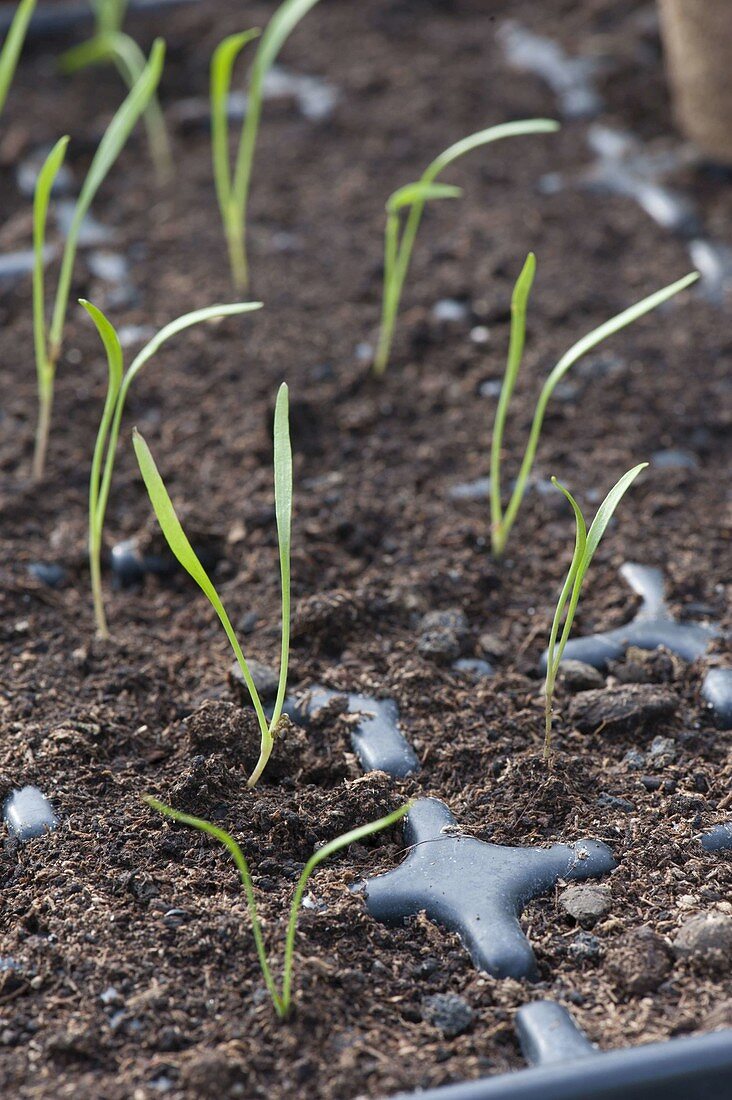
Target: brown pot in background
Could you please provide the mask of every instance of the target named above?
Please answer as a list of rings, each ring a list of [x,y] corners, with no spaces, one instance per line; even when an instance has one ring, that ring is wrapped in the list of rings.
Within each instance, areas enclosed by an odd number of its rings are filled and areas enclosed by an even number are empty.
[[[666,59],[677,119],[685,135],[692,140],[703,154],[717,161],[732,163],[732,0],[659,0]]]

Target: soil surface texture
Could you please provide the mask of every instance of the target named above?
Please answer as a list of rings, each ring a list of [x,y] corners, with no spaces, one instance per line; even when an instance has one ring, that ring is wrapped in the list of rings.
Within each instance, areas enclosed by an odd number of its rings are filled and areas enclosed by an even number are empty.
[[[54,833],[19,846],[7,836],[0,866],[0,1092],[7,1097],[99,1100],[306,1096],[349,1100],[501,1073],[523,1065],[512,1025],[516,1009],[537,995],[567,1004],[590,1039],[606,1050],[732,1024],[732,963],[728,953],[673,949],[683,923],[701,913],[731,915],[732,855],[700,848],[699,833],[730,818],[731,736],[716,728],[699,696],[704,670],[723,660],[720,640],[694,665],[667,654],[631,653],[602,676],[559,680],[552,767],[543,764],[540,658],[574,541],[572,514],[545,482],[556,474],[589,514],[624,470],[660,451],[685,451],[694,461],[650,466],[627,495],[592,564],[574,634],[613,628],[632,618],[637,600],[617,572],[625,560],[662,567],[673,614],[729,627],[729,313],[693,291],[625,331],[575,369],[549,406],[533,481],[502,561],[490,559],[488,500],[454,498],[453,487],[487,476],[491,423],[507,349],[512,284],[530,248],[538,258],[525,358],[505,436],[505,486],[516,475],[539,386],[559,355],[588,330],[690,269],[687,248],[626,197],[597,195],[576,183],[592,163],[585,120],[567,121],[559,134],[505,141],[469,155],[444,174],[465,193],[426,212],[404,293],[391,366],[379,382],[367,370],[379,316],[385,199],[453,141],[494,122],[558,114],[555,96],[538,77],[507,66],[499,29],[508,18],[558,41],[570,55],[597,58],[603,124],[631,131],[656,151],[677,147],[651,6],[631,0],[370,0],[322,0],[296,29],[279,59],[288,71],[328,80],[338,97],[330,118],[309,120],[291,98],[266,102],[256,153],[250,207],[251,296],[266,303],[261,312],[194,329],[167,345],[131,387],[108,512],[105,550],[126,537],[161,546],[129,440],[134,423],[146,436],[189,535],[218,549],[214,578],[248,655],[276,667],[279,647],[279,577],[273,503],[271,425],[277,385],[289,382],[295,466],[292,688],[313,684],[394,699],[421,770],[405,781],[359,771],[343,706],[331,705],[304,736],[292,730],[284,756],[254,792],[246,788],[252,720],[227,678],[232,655],[211,607],[187,576],[153,577],[123,591],[104,578],[112,641],[95,641],[86,557],[86,508],[91,454],[105,393],[106,367],[97,335],[82,308],[71,305],[58,377],[47,476],[39,487],[29,481],[36,406],[30,280],[0,284],[0,632],[0,796],[32,783],[50,798],[61,823]],[[457,938],[419,917],[394,930],[371,920],[353,883],[396,866],[405,854],[398,829],[352,847],[317,869],[297,928],[293,1018],[278,1023],[261,981],[243,892],[231,859],[215,841],[161,819],[140,800],[146,791],[231,830],[250,861],[274,971],[279,979],[290,900],[299,871],[316,846],[419,795],[443,799],[467,833],[517,847],[596,837],[614,850],[609,903],[588,930],[560,902],[563,887],[526,907],[523,920],[539,961],[538,985],[478,973]],[[173,187],[156,187],[143,129],[135,134],[92,208],[114,237],[102,250],[125,256],[132,286],[121,296],[82,251],[72,291],[104,308],[117,327],[156,329],[185,311],[233,299],[211,174],[209,131],[179,104],[207,96],[209,56],[225,34],[267,23],[273,3],[204,1],[128,22],[144,49],[161,33],[169,49],[161,91],[177,165]],[[77,187],[123,89],[112,68],[60,75],[61,38],[28,45],[0,126],[0,251],[30,248],[32,206],[16,185],[17,165],[69,132],[69,166]],[[732,226],[732,190],[723,174],[687,165],[675,178],[718,240]],[[419,641],[422,616],[453,608],[468,618],[457,640],[462,657],[489,660],[495,674],[475,681]],[[465,1030],[442,1032],[434,997],[451,994],[470,1006]],[[28,572],[38,561],[63,567],[63,583],[51,588]],[[461,319],[440,320],[436,302],[463,302]],[[538,188],[543,176],[559,173],[564,186]]]

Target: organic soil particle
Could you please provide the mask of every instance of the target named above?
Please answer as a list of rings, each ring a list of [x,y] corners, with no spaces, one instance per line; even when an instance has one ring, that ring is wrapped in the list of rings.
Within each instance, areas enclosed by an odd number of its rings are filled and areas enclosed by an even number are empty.
[[[552,768],[541,762],[543,704],[538,666],[573,543],[571,516],[552,495],[531,487],[502,561],[492,562],[487,499],[451,498],[449,488],[487,477],[489,432],[508,342],[512,284],[529,249],[539,257],[525,354],[504,441],[506,487],[514,477],[541,380],[575,339],[688,268],[687,245],[655,224],[632,200],[576,188],[589,160],[585,121],[568,121],[558,135],[499,143],[451,167],[461,200],[432,206],[420,227],[388,372],[378,384],[365,372],[379,314],[385,199],[453,141],[494,122],[557,113],[556,99],[539,78],[508,67],[497,34],[507,17],[558,43],[568,57],[610,57],[595,79],[607,122],[663,147],[674,140],[657,40],[639,26],[636,4],[517,0],[316,4],[283,48],[286,71],[324,79],[340,92],[330,120],[309,122],[290,99],[266,103],[255,158],[250,209],[251,295],[266,302],[259,314],[190,330],[163,349],[130,392],[107,514],[106,549],[133,538],[142,556],[164,549],[128,442],[133,423],[146,435],[189,537],[214,551],[213,576],[247,654],[278,667],[279,584],[272,488],[271,416],[278,383],[290,383],[295,473],[292,684],[393,700],[420,771],[406,780],[360,771],[343,705],[335,701],[312,721],[288,764],[252,792],[245,788],[250,758],[232,732],[250,719],[225,682],[232,652],[206,599],[180,571],[140,577],[125,591],[103,578],[113,641],[94,641],[86,558],[87,475],[107,377],[97,333],[72,304],[57,379],[47,478],[38,488],[28,482],[37,404],[28,277],[0,283],[0,639],[0,798],[34,785],[51,800],[59,827],[21,845],[7,838],[2,866],[0,1002],[0,1093],[26,1100],[194,1100],[198,1097],[378,1097],[506,1071],[523,1065],[512,1020],[533,995],[571,1005],[579,1027],[602,1048],[626,1047],[729,1023],[732,975],[675,958],[668,947],[685,918],[724,906],[732,893],[732,855],[704,849],[698,838],[730,819],[731,743],[700,694],[707,663],[724,666],[721,637],[705,638],[703,655],[642,686],[675,701],[649,724],[581,733],[570,716],[570,686],[557,685]],[[729,459],[729,332],[725,310],[692,293],[620,334],[566,378],[578,388],[550,402],[534,471],[537,484],[559,476],[589,513],[624,469],[660,450],[686,450],[696,466],[650,468],[623,503],[592,564],[572,634],[587,637],[632,622],[639,600],[618,573],[623,561],[660,568],[675,622],[730,625],[726,475]],[[617,904],[583,941],[551,892],[527,904],[521,921],[535,951],[540,987],[478,972],[457,937],[420,916],[392,929],[372,919],[354,885],[401,865],[406,853],[398,830],[354,846],[316,869],[295,942],[295,1014],[281,1026],[264,992],[237,870],[220,844],[161,818],[140,801],[145,791],[211,818],[235,835],[250,862],[275,974],[279,977],[289,902],[300,870],[316,846],[417,796],[444,800],[469,838],[541,850],[591,835],[611,848],[619,866],[606,878]],[[144,132],[135,133],[91,211],[127,261],[138,298],[110,312],[126,341],[195,308],[233,299],[211,179],[209,132],[174,124],[177,102],[207,96],[211,51],[226,34],[242,30],[242,12],[224,0],[210,0],[131,20],[128,27],[145,49],[162,32],[169,48],[161,91],[178,168],[174,189],[156,191]],[[58,40],[35,40],[25,53],[3,113],[0,141],[1,255],[29,253],[30,203],[15,181],[18,163],[70,132],[68,167],[77,188],[123,88],[111,66],[62,76]],[[489,657],[495,675],[475,680],[420,655],[415,644],[422,615],[456,607],[467,617],[460,657]],[[705,226],[723,239],[732,218],[732,193],[724,177],[685,165],[667,183],[691,198]],[[648,790],[624,760],[659,736],[674,738],[678,756],[661,772],[676,788]],[[422,1016],[424,997],[460,996],[474,1012],[470,1029],[448,1040]],[[446,324],[430,317],[437,301],[465,303],[466,321]],[[27,571],[38,561],[62,567],[66,581],[56,590]],[[75,272],[72,299],[97,292],[83,252]],[[243,26],[265,26],[275,3],[251,0]],[[222,704],[216,722],[190,737],[190,717]],[[552,172],[568,185],[542,194],[537,183]],[[624,986],[640,958],[643,994]]]

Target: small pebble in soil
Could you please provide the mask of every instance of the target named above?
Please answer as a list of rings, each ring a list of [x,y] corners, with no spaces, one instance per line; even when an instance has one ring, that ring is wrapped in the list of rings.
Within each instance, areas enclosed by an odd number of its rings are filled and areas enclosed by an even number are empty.
[[[441,299],[433,305],[430,316],[433,321],[438,324],[457,324],[466,322],[470,313],[469,307],[466,302],[454,299]]]
[[[279,684],[279,676],[277,670],[266,664],[254,658],[247,658],[247,665],[256,689],[263,702],[272,702],[276,697]],[[251,706],[251,699],[239,663],[235,660],[229,669],[228,680],[232,691],[242,705]]]
[[[654,650],[662,646],[670,652],[687,661],[693,661],[703,655],[717,631],[714,627],[692,623],[680,623],[672,618],[665,603],[663,578],[660,569],[626,562],[621,568],[621,576],[641,598],[641,605],[633,620],[627,624],[611,630],[569,640],[564,652],[564,659],[578,659],[601,669],[606,669],[609,663],[622,657],[631,646],[646,650]],[[539,664],[543,672],[546,668],[546,650]]]
[[[546,1066],[575,1061],[596,1054],[596,1049],[579,1028],[570,1014],[564,1007],[552,1001],[540,1000],[523,1005],[516,1015],[516,1029],[523,1055],[530,1066]]]
[[[732,823],[723,823],[714,826],[707,832],[701,836],[700,841],[702,846],[705,850],[710,852],[727,850],[732,849]]]
[[[582,692],[572,698],[568,711],[569,717],[574,726],[583,733],[622,734],[635,734],[648,729],[654,724],[673,715],[679,707],[678,697],[669,688],[652,685],[635,684]]]
[[[35,262],[33,249],[16,251],[0,255],[0,283],[13,283],[32,273]],[[47,261],[54,254],[49,248],[44,256]]]
[[[365,881],[366,904],[373,917],[394,925],[423,910],[428,918],[459,934],[477,967],[497,977],[538,978],[534,953],[518,921],[526,902],[553,889],[559,880],[579,880],[609,872],[616,865],[611,852],[604,844],[593,840],[580,840],[570,845],[556,844],[549,848],[513,848],[496,845],[461,834],[447,805],[434,798],[421,798],[415,802],[405,820],[405,841],[411,849],[399,868]]]
[[[601,955],[601,947],[600,942],[596,936],[591,933],[586,931],[582,931],[566,946],[567,954],[578,962],[594,962],[598,961]]]
[[[674,763],[677,755],[677,749],[675,739],[668,737],[656,736],[653,740],[646,756],[647,763],[651,766],[658,768],[664,768]]]
[[[454,670],[464,674],[477,683],[481,680],[491,678],[494,674],[494,670],[491,664],[485,660],[474,658],[461,658],[454,663],[453,668]]]
[[[443,610],[437,610],[426,613],[419,623],[416,647],[420,655],[435,662],[448,664],[454,662],[461,655],[469,636],[469,624],[463,611],[457,607]]]
[[[64,583],[66,579],[66,572],[63,567],[55,563],[34,562],[28,565],[28,572],[33,578],[49,587],[56,589],[61,587]]]
[[[652,465],[658,469],[669,469],[676,470],[680,469],[689,470],[695,470],[699,468],[699,463],[696,457],[690,452],[674,449],[666,449],[652,454],[651,459]]]
[[[604,688],[605,681],[603,674],[591,665],[578,660],[570,659],[560,661],[558,683],[571,692],[577,692]]]
[[[27,786],[13,792],[5,801],[3,809],[4,820],[10,832],[21,842],[41,836],[57,827],[58,820],[47,797],[36,786]]]
[[[669,975],[672,965],[672,954],[665,941],[650,928],[644,926],[624,933],[606,951],[605,966],[610,977],[623,992],[632,995],[642,995],[656,991]]]
[[[701,692],[702,697],[708,705],[717,726],[722,729],[732,729],[732,668],[713,668],[706,673]]]
[[[450,487],[447,493],[449,499],[456,500],[480,500],[488,498],[490,491],[490,480],[487,476],[470,482],[462,482]]]
[[[421,1005],[423,1016],[447,1038],[454,1038],[468,1030],[473,1025],[474,1015],[473,1010],[463,997],[452,993],[439,993],[423,998]]]
[[[581,927],[588,929],[594,926],[609,910],[612,900],[612,893],[608,886],[597,884],[585,884],[569,887],[563,891],[559,898],[559,904]]]
[[[634,748],[630,748],[625,754],[623,761],[630,770],[641,771],[646,765],[646,757],[644,753]]]
[[[672,942],[673,950],[679,958],[687,958],[704,963],[715,969],[728,969],[732,964],[732,916],[716,911],[710,911],[692,916],[681,924]]]
[[[635,808],[634,804],[627,799],[612,795],[606,792],[602,792],[596,799],[596,803],[599,807],[614,810],[618,810],[625,813],[633,812]]]

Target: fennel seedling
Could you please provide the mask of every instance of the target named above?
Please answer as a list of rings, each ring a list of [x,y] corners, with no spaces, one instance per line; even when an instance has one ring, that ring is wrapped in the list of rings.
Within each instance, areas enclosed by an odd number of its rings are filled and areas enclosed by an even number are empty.
[[[576,527],[575,546],[569,569],[557,603],[551,627],[546,664],[545,697],[545,727],[544,760],[548,759],[550,753],[553,698],[556,678],[564,650],[570,634],[585,576],[599,543],[618,504],[632,483],[649,463],[645,462],[636,466],[624,474],[608,494],[600,506],[588,532],[581,510],[570,492],[553,477],[552,482],[564,495],[573,509]],[[565,620],[561,635],[557,640],[563,615]]]
[[[0,51],[0,114],[1,114],[14,76],[25,39],[28,27],[36,4],[36,0],[20,0],[9,29]]]
[[[33,480],[40,481],[43,477],[53,404],[55,373],[62,346],[63,334],[79,237],[83,221],[98,190],[115,162],[159,82],[164,60],[164,43],[158,39],[154,44],[148,61],[141,75],[113,118],[98,147],[79,195],[64,247],[50,326],[46,319],[44,265],[45,238],[49,201],[56,176],[63,162],[69,137],[61,138],[52,149],[39,174],[34,197],[33,218],[34,263],[33,282],[33,318],[35,354],[39,397],[39,412],[33,466]]]
[[[195,324],[261,309],[261,303],[254,302],[212,306],[183,315],[164,327],[143,347],[124,374],[123,353],[116,331],[104,314],[90,302],[82,299],[80,303],[90,315],[95,324],[107,354],[108,372],[107,394],[95,445],[91,470],[89,496],[89,530],[88,543],[91,581],[96,626],[99,637],[108,638],[109,634],[104,606],[101,579],[101,558],[103,529],[115,459],[121,420],[130,386],[137,375],[167,340]]]
[[[452,145],[430,163],[417,183],[401,188],[393,194],[387,203],[387,217],[381,323],[373,369],[377,375],[382,375],[388,364],[402,291],[425,204],[430,198],[455,197],[461,193],[456,189],[454,194],[435,194],[433,188],[439,175],[452,163],[472,150],[504,138],[557,131],[560,127],[557,122],[545,119],[533,119],[498,125],[472,134]],[[399,211],[407,207],[409,211],[400,237],[399,232]]]
[[[229,36],[220,43],[212,57],[210,77],[213,170],[218,201],[226,239],[233,282],[238,291],[248,287],[248,268],[246,242],[247,208],[254,154],[262,108],[264,84],[268,72],[293,29],[315,4],[318,0],[284,0],[271,18],[261,37],[252,65],[247,95],[247,109],[239,140],[232,178],[229,156],[228,98],[231,85],[233,67],[239,54],[245,45],[261,33],[257,28]]]
[[[150,796],[143,799],[154,809],[177,822],[191,826],[215,838],[227,848],[239,871],[246,898],[259,964],[277,1016],[283,1021],[289,1014],[292,1006],[292,978],[297,921],[305,889],[310,876],[319,864],[342,849],[395,824],[404,817],[410,808],[409,802],[388,815],[350,831],[325,844],[312,855],[301,872],[292,900],[285,940],[284,964],[281,991],[277,987],[266,953],[262,928],[257,911],[252,881],[247,862],[238,844],[227,832],[205,820],[180,812]]]
[[[285,696],[289,655],[290,621],[290,576],[292,489],[292,459],[288,415],[288,387],[283,383],[278,391],[274,420],[274,472],[275,506],[279,551],[281,588],[281,654],[278,690],[272,718],[268,722],[258,693],[243,653],[225,609],[215,588],[193,550],[183,530],[146,442],[135,428],[133,444],[143,478],[161,529],[174,556],[204,592],[219,617],[240,668],[256,714],[260,729],[260,753],[247,785],[253,788],[261,776],[273,750]]]
[[[584,355],[603,341],[659,306],[699,279],[699,272],[693,272],[633,305],[599,326],[574,344],[560,359],[545,381],[538,398],[521,466],[505,512],[502,507],[501,482],[501,458],[506,417],[519,369],[524,345],[527,305],[536,267],[535,256],[530,252],[513,290],[508,359],[496,412],[491,443],[490,474],[491,539],[493,555],[498,557],[502,554],[523,499],[535,458],[547,405],[557,385],[573,365]]]

